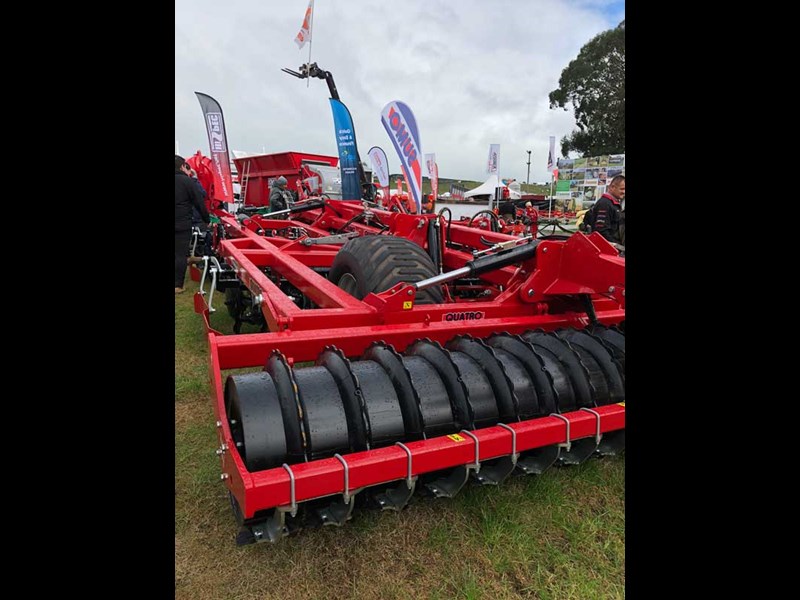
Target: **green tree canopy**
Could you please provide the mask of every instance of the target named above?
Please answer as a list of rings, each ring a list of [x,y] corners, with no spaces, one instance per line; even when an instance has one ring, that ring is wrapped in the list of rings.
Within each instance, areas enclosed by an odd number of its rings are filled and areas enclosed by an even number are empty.
[[[566,111],[568,102],[573,105],[578,129],[561,139],[561,154],[566,157],[572,150],[583,156],[595,156],[625,152],[625,21],[623,20],[617,27],[599,34],[582,47],[577,58],[571,61],[561,74],[558,88],[549,94],[550,108],[562,107]]]

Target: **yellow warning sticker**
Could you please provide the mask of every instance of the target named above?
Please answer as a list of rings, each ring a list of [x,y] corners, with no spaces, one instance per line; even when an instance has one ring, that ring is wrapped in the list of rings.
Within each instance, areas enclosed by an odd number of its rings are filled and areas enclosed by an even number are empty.
[[[409,310],[413,308],[413,301],[404,301],[403,304],[403,310]]]
[[[623,406],[625,406],[625,402],[619,402],[618,405],[625,407]]]
[[[456,442],[461,442],[465,440],[466,439],[458,434],[451,434],[446,436]]]

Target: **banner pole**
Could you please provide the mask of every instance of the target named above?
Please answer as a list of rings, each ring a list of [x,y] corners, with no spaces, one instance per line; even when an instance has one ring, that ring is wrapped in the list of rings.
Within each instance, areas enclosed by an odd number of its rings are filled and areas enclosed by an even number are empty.
[[[496,172],[497,180],[497,185],[495,188],[495,205],[493,208],[499,208],[500,192],[501,181],[500,177],[499,164],[499,150],[498,148],[497,157],[497,168]]]
[[[554,178],[552,172],[551,173],[551,177],[550,196],[550,216],[552,219],[552,215],[553,195],[553,186]]]
[[[313,22],[315,14],[315,7],[312,0],[312,5],[311,18],[309,26],[309,31],[311,34],[309,42],[309,50],[307,66],[307,74],[310,70],[311,58],[311,50],[313,42]],[[307,89],[310,85],[310,75],[307,79]]]

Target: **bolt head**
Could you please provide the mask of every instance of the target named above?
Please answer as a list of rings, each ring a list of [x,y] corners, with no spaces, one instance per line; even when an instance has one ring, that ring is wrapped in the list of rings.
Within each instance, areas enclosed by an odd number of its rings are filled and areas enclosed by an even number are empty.
[[[534,294],[534,290],[532,289],[528,289],[527,292],[528,297],[532,297]]]
[[[615,287],[613,286],[609,286],[608,291],[609,293],[613,293],[615,291]]]
[[[413,295],[413,291],[414,290],[410,289],[407,291],[407,295]]]
[[[548,249],[547,247],[544,247],[542,250],[543,253],[547,253]]]

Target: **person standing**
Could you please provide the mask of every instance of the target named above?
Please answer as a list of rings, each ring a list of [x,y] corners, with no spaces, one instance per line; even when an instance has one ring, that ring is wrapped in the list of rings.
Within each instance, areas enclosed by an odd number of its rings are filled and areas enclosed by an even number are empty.
[[[287,180],[284,176],[280,176],[272,182],[272,189],[269,198],[269,209],[271,213],[273,212],[285,210],[291,207],[293,203],[292,193],[287,190]],[[283,215],[274,218],[288,218],[288,215]]]
[[[433,213],[434,209],[434,198],[433,193],[426,196],[426,201],[423,205],[423,212],[428,214]]]
[[[198,248],[194,249],[196,253],[199,249],[201,255],[211,253],[205,251],[206,241],[210,241],[207,235],[208,227],[203,221],[199,211],[195,205],[192,205],[192,217],[191,222],[192,228],[197,228],[200,233],[198,241]],[[204,205],[207,205],[207,192],[200,182],[195,169],[190,169],[190,176],[202,197]],[[199,263],[203,261],[198,255],[190,255],[188,258],[188,263]]]
[[[529,200],[525,204],[523,220],[523,223],[527,226],[529,234],[536,238],[538,231],[538,218],[539,216],[538,211]]]
[[[625,195],[625,177],[622,175],[617,175],[611,180],[606,191],[597,202],[593,208],[595,215],[594,222],[591,230],[599,233],[610,242],[622,245],[620,232],[621,212],[621,203]]]
[[[202,197],[196,185],[190,177],[191,167],[185,162],[184,158],[176,154],[175,161],[175,294],[182,293],[187,265],[187,253],[191,236],[192,216],[192,207],[196,207],[204,223],[210,223],[210,217]]]

